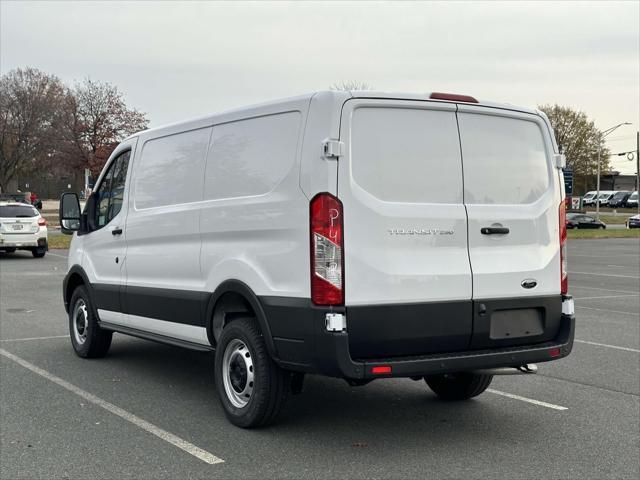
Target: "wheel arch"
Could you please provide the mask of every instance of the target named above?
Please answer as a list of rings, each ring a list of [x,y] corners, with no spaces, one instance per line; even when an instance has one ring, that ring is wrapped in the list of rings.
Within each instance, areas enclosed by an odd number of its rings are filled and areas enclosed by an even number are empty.
[[[68,314],[69,310],[69,304],[74,291],[78,286],[83,285],[87,288],[91,300],[93,301],[93,295],[90,282],[86,273],[79,265],[74,265],[69,270],[63,281],[63,297],[65,309]]]
[[[278,361],[277,353],[267,318],[259,299],[248,285],[239,280],[231,279],[223,282],[218,286],[210,298],[206,310],[206,322],[207,335],[212,346],[216,345],[217,339],[225,325],[235,318],[251,314],[255,317],[264,338],[269,353],[274,361]]]

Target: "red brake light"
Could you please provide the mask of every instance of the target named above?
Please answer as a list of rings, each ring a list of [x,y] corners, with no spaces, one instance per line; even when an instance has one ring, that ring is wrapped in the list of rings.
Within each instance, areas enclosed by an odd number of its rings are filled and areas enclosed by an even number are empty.
[[[561,355],[561,351],[560,348],[553,348],[548,351],[549,355],[553,358],[557,357]]]
[[[41,226],[46,226],[47,224],[46,219],[42,217],[41,216],[38,220],[38,225]]]
[[[387,366],[376,366],[372,367],[371,372],[373,374],[391,374],[392,370],[391,366],[385,365]]]
[[[473,97],[466,95],[455,94],[436,92],[430,93],[430,99],[442,100],[446,100],[458,102],[475,103],[479,103],[478,100]]]
[[[310,243],[311,265],[311,297],[314,304],[319,305],[342,305],[344,301],[344,277],[343,214],[342,203],[334,196],[328,193],[320,193],[311,200],[310,207]]]
[[[567,239],[567,229],[566,225],[567,221],[566,216],[566,205],[564,201],[562,201],[559,207],[559,225],[560,257],[560,270],[561,290],[561,294],[565,295],[568,294],[568,282],[567,259],[567,249],[566,245]]]

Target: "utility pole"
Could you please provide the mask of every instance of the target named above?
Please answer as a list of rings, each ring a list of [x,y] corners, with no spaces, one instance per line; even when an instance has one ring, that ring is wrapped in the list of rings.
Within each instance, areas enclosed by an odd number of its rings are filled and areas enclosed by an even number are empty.
[[[636,192],[640,192],[640,131],[637,131],[637,135],[636,158]],[[639,200],[637,208],[638,210],[638,214],[640,214],[640,202]]]
[[[602,140],[608,135],[621,126],[626,125],[631,125],[630,123],[624,122],[605,130],[600,134],[601,136],[600,141],[598,147],[597,175],[597,183],[596,206],[596,217],[599,221],[600,191],[601,162],[601,148]]]
[[[597,169],[597,190],[595,203],[596,205],[596,219],[599,220],[600,201],[599,196],[600,198],[600,188],[601,166],[601,141],[598,146]]]

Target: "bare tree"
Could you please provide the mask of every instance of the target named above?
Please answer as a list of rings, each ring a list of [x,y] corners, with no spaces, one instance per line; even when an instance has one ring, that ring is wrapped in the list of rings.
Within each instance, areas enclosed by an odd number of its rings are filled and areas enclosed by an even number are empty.
[[[332,84],[330,87],[331,90],[342,91],[349,91],[368,90],[372,90],[375,88],[369,84],[364,82],[354,81],[348,80],[350,81],[344,81],[344,80],[337,83]]]
[[[585,191],[590,189],[596,175],[598,158],[598,150],[601,149],[601,167],[602,171],[608,170],[610,152],[606,146],[601,131],[597,129],[593,121],[589,119],[585,113],[574,109],[573,108],[557,105],[544,105],[537,107],[547,115],[553,127],[558,145],[562,148],[567,160],[567,165],[572,168],[576,185]]]
[[[66,95],[65,87],[58,78],[36,69],[29,68],[12,70],[0,78],[0,190],[5,191],[8,183],[18,174],[29,168],[50,150],[59,139],[57,133],[61,120],[61,114]]]
[[[120,141],[134,133],[147,128],[148,122],[145,114],[127,107],[122,94],[116,87],[108,83],[92,80],[88,78],[76,85],[67,99],[65,111],[65,133],[67,141],[65,151],[68,162],[76,167],[89,168],[94,176],[99,173],[111,153]]]

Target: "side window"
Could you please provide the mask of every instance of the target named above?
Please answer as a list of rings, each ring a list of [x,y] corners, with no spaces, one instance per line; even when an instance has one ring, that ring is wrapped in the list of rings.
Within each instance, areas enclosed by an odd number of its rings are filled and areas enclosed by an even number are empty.
[[[127,172],[130,155],[130,151],[127,151],[118,158],[114,168],[114,172],[111,189],[111,198],[108,217],[107,215],[107,223],[119,213],[122,207]]]
[[[297,146],[302,116],[296,111],[242,120],[214,126],[212,136],[212,147],[208,153],[205,176],[205,187],[204,196],[206,200],[262,195],[271,191],[291,172],[296,160]]]
[[[169,135],[149,140],[145,142],[135,168],[133,176],[134,180],[135,204],[136,209],[143,209],[188,203],[202,200],[204,165],[211,134],[211,127]]]
[[[109,206],[111,187],[113,177],[114,167],[118,160],[117,158],[110,166],[108,171],[95,194],[96,198],[95,225],[96,229],[103,227],[107,222],[107,217]]]
[[[125,183],[130,155],[130,151],[127,151],[115,159],[111,164],[103,180],[95,193],[97,197],[95,217],[94,221],[95,229],[101,228],[110,222],[120,211],[122,207]]]

